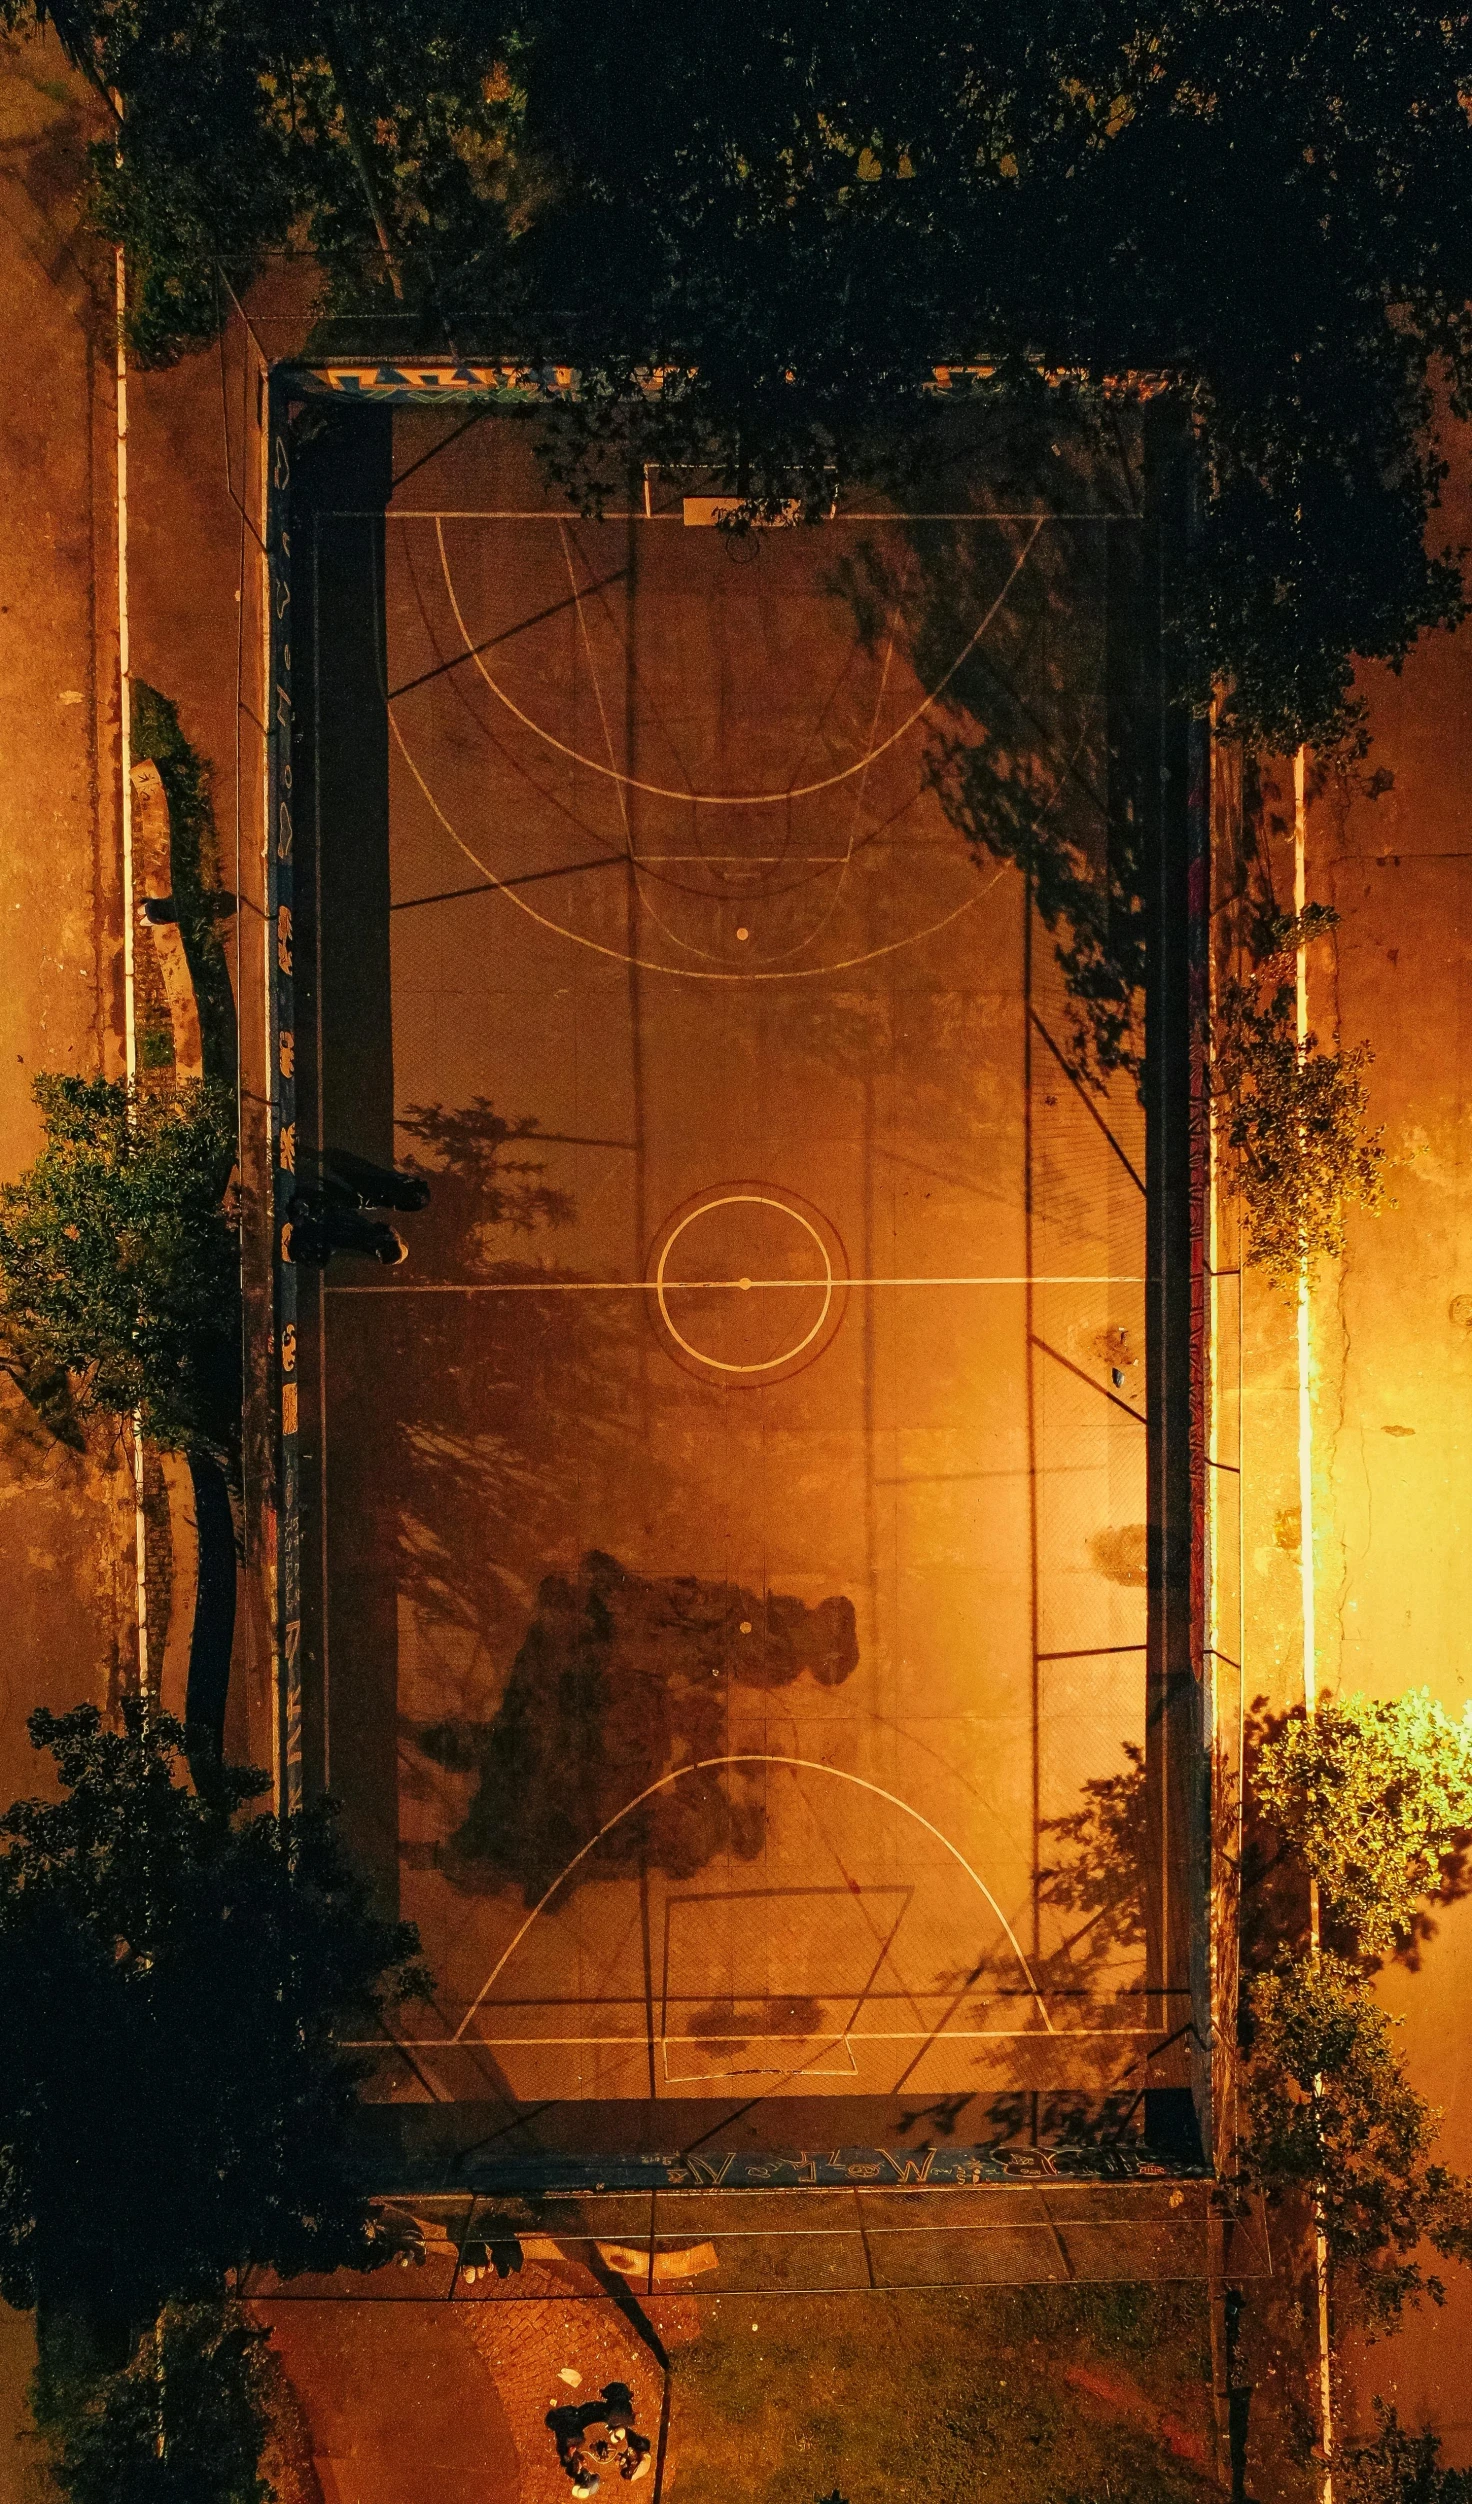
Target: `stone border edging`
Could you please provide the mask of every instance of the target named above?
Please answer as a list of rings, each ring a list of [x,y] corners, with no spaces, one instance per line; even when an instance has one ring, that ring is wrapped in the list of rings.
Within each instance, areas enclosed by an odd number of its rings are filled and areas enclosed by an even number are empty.
[[[163,1465],[173,1565],[173,1606],[160,1669],[160,1698],[185,1726],[191,1748],[200,1741],[217,1756],[223,1752],[224,1720],[235,1625],[237,1563],[234,1526],[224,1472],[207,1454],[165,1454]],[[167,792],[157,764],[145,759],[131,766],[136,896],[150,930],[164,984],[173,1035],[175,1076],[186,1083],[204,1082],[202,1031],[198,999],[174,900],[171,825]],[[188,1594],[189,1634],[185,1647],[179,1601]]]
[[[173,1036],[175,1073],[184,1082],[202,1082],[204,1076],[202,1034],[198,1000],[174,901],[170,815],[166,790],[156,762],[145,760],[132,765],[135,869],[139,897],[152,937],[165,988]]]

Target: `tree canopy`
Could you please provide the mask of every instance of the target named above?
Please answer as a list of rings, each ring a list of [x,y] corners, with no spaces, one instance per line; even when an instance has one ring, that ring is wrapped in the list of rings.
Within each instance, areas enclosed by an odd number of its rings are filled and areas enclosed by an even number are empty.
[[[1373,2433],[1347,2437],[1336,2449],[1335,2492],[1348,2504],[1472,2504],[1472,2471],[1440,2465],[1441,2440],[1428,2429],[1415,2433],[1401,2424],[1396,2410],[1377,2397],[1374,2402],[1375,2422]]]
[[[272,2504],[276,2493],[259,2469],[269,2423],[270,2371],[265,2352],[267,2333],[229,2303],[167,2304],[122,2371],[47,2397],[39,2413],[52,2444],[51,2477],[69,2504]]]
[[[234,1157],[234,1121],[228,1097],[219,1089],[189,1084],[141,1089],[103,1078],[41,1075],[33,1087],[45,1124],[44,1150],[20,1180],[0,1186],[0,1323],[27,1349],[49,1359],[71,1375],[78,1411],[142,1412],[144,1432],[164,1445],[225,1447],[233,1436],[239,1396],[238,1259],[233,1228],[222,1204]]]
[[[0,2292],[10,2303],[84,2307],[124,2321],[150,2321],[164,2300],[218,2295],[226,2270],[257,2261],[288,2272],[362,2264],[375,2255],[375,2235],[349,2163],[345,2131],[367,2060],[341,2045],[371,2035],[385,2006],[422,1985],[413,1930],[378,1917],[347,1861],[326,1803],[288,1818],[240,1813],[266,1783],[253,1769],[225,1766],[202,1798],[180,1776],[181,1729],[130,1700],[120,1730],[106,1730],[95,1707],[30,1716],[32,1743],[53,1755],[64,1797],[20,1800],[0,1817],[0,1991],[7,2015],[0,2051]]]
[[[1320,1887],[1325,1935],[1344,1953],[1280,1946],[1273,1966],[1249,1978],[1243,1995],[1245,2163],[1250,2174],[1275,2191],[1294,2187],[1308,2195],[1335,2265],[1335,2308],[1384,2330],[1425,2293],[1441,2301],[1440,2283],[1422,2272],[1415,2248],[1425,2240],[1447,2258],[1472,2261],[1472,2184],[1432,2160],[1439,2115],[1405,2078],[1395,2046],[1396,2020],[1377,2002],[1370,1977],[1376,1957],[1413,1946],[1431,1927],[1425,1908],[1466,1841],[1472,1813],[1472,1717],[1454,1721],[1424,1690],[1384,1701],[1350,1691],[1324,1699],[1313,1714],[1292,1713],[1254,1749],[1253,1802],[1281,1834],[1288,1865]],[[1383,2447],[1391,2464],[1411,2457],[1398,2434]],[[1281,1940],[1286,1906],[1278,1903],[1274,1927]],[[1367,2482],[1377,2464],[1371,2447],[1363,2464]]]
[[[1429,2159],[1439,2116],[1404,2077],[1391,2039],[1395,2022],[1372,1998],[1356,1965],[1326,1954],[1278,1966],[1249,1985],[1250,2043],[1244,2082],[1250,2172],[1277,2189],[1296,2183],[1311,2195],[1335,2269],[1336,2303],[1345,2317],[1358,2316],[1380,2330],[1394,2325],[1405,2303],[1427,2293],[1440,2302],[1443,2288],[1412,2256],[1424,2239],[1449,2258],[1472,2256],[1472,2187]]]
[[[553,355],[581,368],[586,432],[573,484],[588,486],[604,420],[716,465],[746,493],[786,494],[859,460],[866,437],[915,402],[936,365],[992,369],[977,387],[1014,390],[1044,374],[1171,386],[1202,451],[1195,543],[1178,622],[1184,686],[1199,703],[1218,687],[1245,730],[1281,742],[1346,735],[1352,655],[1401,660],[1419,630],[1462,614],[1457,554],[1435,544],[1442,468],[1428,435],[1437,374],[1458,417],[1472,387],[1472,226],[1456,212],[1472,173],[1472,13],[1419,0],[1378,12],[1354,0],[1046,1],[1025,11],[988,0],[714,0],[699,12],[657,0],[532,0],[497,12],[467,0],[0,0],[12,26],[48,17],[120,114],[94,157],[97,216],[130,249],[134,346],[167,358],[219,321],[218,263],[239,288],[271,250],[296,242],[319,256],[333,313],[393,316],[392,345]]]
[[[1326,1917],[1352,1932],[1361,1950],[1380,1954],[1415,1937],[1424,1900],[1440,1889],[1443,1865],[1472,1834],[1472,1709],[1454,1721],[1424,1688],[1387,1700],[1352,1692],[1327,1698],[1312,1716],[1294,1714],[1260,1752],[1257,1785],[1259,1805],[1291,1838],[1292,1847],[1322,1889]]]
[[[1302,1268],[1343,1252],[1347,1209],[1379,1210],[1384,1204],[1382,1132],[1368,1130],[1368,1092],[1362,1073],[1373,1057],[1368,1044],[1326,1049],[1311,1032],[1299,1039],[1296,1028],[1296,951],[1338,924],[1333,908],[1310,904],[1299,917],[1276,917],[1249,947],[1248,971],[1223,981],[1212,1022],[1210,1077],[1219,1105],[1218,1136],[1227,1177],[1245,1204],[1247,1257],[1283,1288],[1295,1288]]]

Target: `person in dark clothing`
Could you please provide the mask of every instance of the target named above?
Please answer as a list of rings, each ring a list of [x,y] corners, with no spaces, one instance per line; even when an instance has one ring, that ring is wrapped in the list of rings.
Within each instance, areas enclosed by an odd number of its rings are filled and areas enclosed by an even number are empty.
[[[381,1165],[345,1149],[326,1149],[316,1161],[321,1173],[316,1189],[325,1198],[356,1207],[411,1213],[424,1209],[431,1199],[430,1183],[424,1176]]]
[[[604,2387],[598,2402],[593,2404],[607,2427],[609,2447],[617,2458],[621,2480],[633,2481],[647,2474],[652,2447],[650,2439],[636,2432],[632,2425],[634,2407],[632,2391],[625,2383],[611,2383]]]
[[[337,1251],[371,1258],[386,1266],[396,1266],[407,1258],[407,1246],[392,1227],[356,1208],[316,1203],[305,1195],[296,1195],[288,1207],[289,1227],[285,1254],[293,1264],[325,1268]]]
[[[574,2498],[583,2498],[594,2494],[600,2483],[598,2472],[589,2459],[584,2443],[585,2428],[593,2419],[588,2406],[565,2405],[549,2410],[545,2421],[555,2440],[559,2464],[571,2481]]]

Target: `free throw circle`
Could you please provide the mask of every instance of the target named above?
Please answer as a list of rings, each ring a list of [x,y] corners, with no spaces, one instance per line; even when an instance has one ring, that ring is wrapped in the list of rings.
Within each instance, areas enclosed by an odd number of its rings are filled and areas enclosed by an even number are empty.
[[[805,1208],[791,1195],[761,1183],[717,1186],[677,1213],[662,1231],[651,1274],[658,1314],[674,1350],[689,1368],[737,1383],[771,1380],[818,1354],[836,1328],[846,1276],[840,1240],[818,1211]]]

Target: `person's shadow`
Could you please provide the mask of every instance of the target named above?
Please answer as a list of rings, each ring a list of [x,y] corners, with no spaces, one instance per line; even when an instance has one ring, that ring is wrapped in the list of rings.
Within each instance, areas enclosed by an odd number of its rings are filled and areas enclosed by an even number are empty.
[[[766,1826],[760,1802],[733,1799],[719,1761],[726,1746],[726,1695],[731,1687],[788,1687],[806,1672],[824,1687],[845,1681],[859,1660],[854,1604],[839,1594],[810,1605],[798,1598],[684,1576],[643,1576],[595,1550],[571,1573],[546,1575],[495,1716],[482,1723],[462,1716],[419,1727],[412,1733],[422,1754],[448,1771],[475,1775],[475,1788],[460,1825],[434,1853],[435,1864],[464,1892],[497,1891],[512,1882],[532,1906],[619,1807],[637,1800],[677,1764],[702,1767],[660,1790],[612,1827],[588,1876],[647,1867],[687,1880],[725,1849],[746,1860],[760,1852]]]

